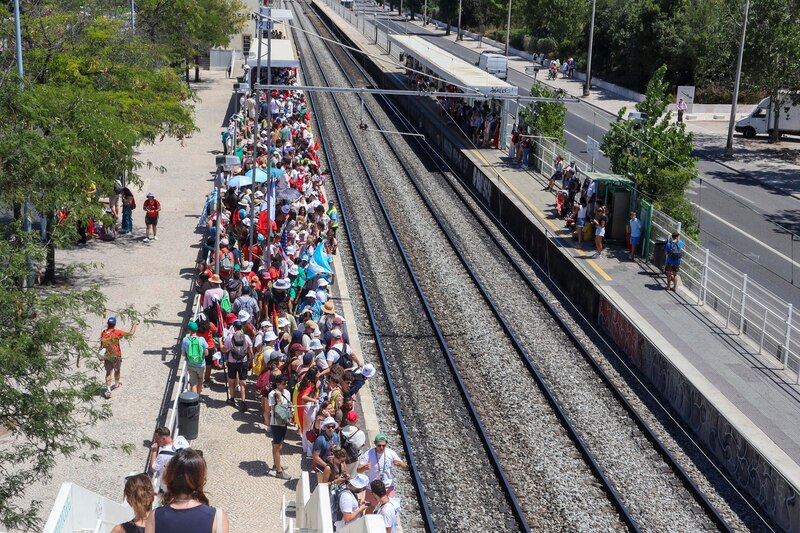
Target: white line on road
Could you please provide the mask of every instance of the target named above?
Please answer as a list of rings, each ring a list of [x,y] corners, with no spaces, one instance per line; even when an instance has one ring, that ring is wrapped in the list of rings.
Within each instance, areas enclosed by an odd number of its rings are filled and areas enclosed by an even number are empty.
[[[697,208],[710,216],[754,242],[770,252],[797,267],[800,268],[800,263],[795,262],[794,260],[749,234],[743,230],[708,210],[694,203],[693,203]]]

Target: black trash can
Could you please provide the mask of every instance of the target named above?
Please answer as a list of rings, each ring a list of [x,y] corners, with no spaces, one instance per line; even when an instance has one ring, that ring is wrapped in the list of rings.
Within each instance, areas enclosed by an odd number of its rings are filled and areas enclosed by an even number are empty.
[[[183,393],[179,396],[178,403],[178,416],[179,434],[188,440],[193,440],[198,437],[200,408],[200,398],[198,393],[188,391]]]
[[[654,240],[652,261],[653,265],[661,271],[663,271],[665,267],[666,261],[666,246],[667,242],[668,242],[666,238],[657,238]]]

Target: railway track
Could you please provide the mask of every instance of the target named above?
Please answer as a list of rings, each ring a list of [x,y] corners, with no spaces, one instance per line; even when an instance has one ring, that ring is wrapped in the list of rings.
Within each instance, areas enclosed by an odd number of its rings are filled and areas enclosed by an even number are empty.
[[[465,527],[557,529],[703,530],[729,527],[609,380],[587,355],[585,349],[503,245],[494,240],[483,221],[449,179],[441,160],[436,171],[426,169],[403,142],[370,132],[354,133],[350,125],[361,115],[358,97],[325,95],[312,95],[324,137],[336,138],[335,148],[325,152],[338,176],[333,180],[344,212],[352,214],[347,223],[362,286],[373,323],[387,377],[392,376],[399,422],[406,418],[409,451],[415,453],[417,492],[426,529],[461,530]],[[451,485],[428,467],[438,461],[417,425],[425,415],[420,398],[440,388],[451,398],[453,380],[464,389],[457,391],[490,459],[495,480],[486,474],[484,493],[504,494],[507,512],[489,516],[485,508],[455,526],[438,491],[448,494],[464,485]],[[324,47],[296,31],[297,46],[305,59],[302,72],[315,84],[364,86],[372,83],[341,49]],[[392,121],[403,122],[403,116],[388,117],[373,98],[366,98],[366,128],[383,132]],[[411,326],[414,349],[430,355],[422,360],[408,356],[408,347],[389,345]],[[474,310],[454,312],[449,303],[456,294]],[[444,353],[452,377],[448,385],[439,353]],[[336,132],[335,116],[345,125],[347,142]],[[423,391],[407,390],[408,383],[436,385]],[[402,261],[390,258],[392,246],[398,248]],[[428,325],[408,318],[426,315]],[[457,412],[440,413],[464,422]],[[317,19],[314,26],[319,33],[327,31]],[[339,69],[325,75],[322,64]],[[359,149],[359,137],[369,136],[369,141]],[[404,416],[410,404],[416,409],[412,417]],[[419,375],[412,370],[434,362]],[[552,379],[567,370],[569,379]],[[418,302],[408,301],[408,293],[416,293]],[[500,362],[487,361],[487,350]],[[296,8],[296,20],[307,23]],[[376,180],[372,173],[393,178]],[[482,328],[476,340],[476,326]]]

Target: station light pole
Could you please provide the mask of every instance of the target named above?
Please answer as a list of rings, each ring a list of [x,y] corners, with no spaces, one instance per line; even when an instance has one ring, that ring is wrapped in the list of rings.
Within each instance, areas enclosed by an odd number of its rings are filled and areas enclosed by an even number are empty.
[[[587,67],[585,85],[583,93],[583,97],[588,97],[590,93],[591,83],[591,68],[592,58],[593,38],[595,22],[596,4],[596,0],[592,0],[592,12],[590,29],[590,33],[588,53]]]
[[[508,5],[507,29],[506,35],[505,50],[505,55],[507,56],[509,55],[510,35],[511,13],[512,13],[512,0],[509,0]]]
[[[729,158],[733,158],[733,134],[736,118],[736,113],[740,83],[744,49],[749,12],[750,0],[746,0],[744,18],[738,55],[737,62],[735,82],[732,100],[726,146],[724,152],[724,157]]]
[[[463,40],[462,37],[461,29],[462,11],[462,0],[459,0],[458,9],[458,14],[457,35],[457,39],[458,41]]]

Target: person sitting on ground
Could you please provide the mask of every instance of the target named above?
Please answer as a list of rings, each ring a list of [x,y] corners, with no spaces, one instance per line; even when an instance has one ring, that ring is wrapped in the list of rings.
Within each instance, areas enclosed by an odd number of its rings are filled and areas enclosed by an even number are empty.
[[[145,528],[145,533],[229,533],[228,515],[222,510],[211,507],[208,498],[203,491],[207,478],[207,464],[200,451],[187,448],[177,451],[168,465],[164,474],[166,489],[161,499],[162,506],[151,511],[148,516]]]
[[[127,522],[116,525],[111,531],[111,533],[144,533],[147,516],[152,506],[155,496],[152,483],[147,474],[138,474],[126,478],[124,493],[125,500],[134,512],[134,517]]]

